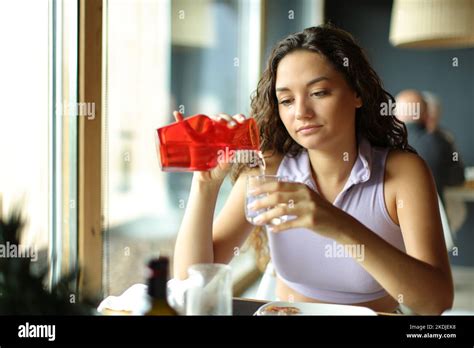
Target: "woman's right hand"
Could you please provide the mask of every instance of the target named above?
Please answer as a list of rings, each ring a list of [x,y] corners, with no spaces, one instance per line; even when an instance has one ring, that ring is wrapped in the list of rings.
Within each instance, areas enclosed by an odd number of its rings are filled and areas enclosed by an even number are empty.
[[[232,163],[226,162],[219,162],[216,167],[208,171],[200,171],[194,172],[194,178],[201,182],[221,184],[232,167]],[[213,120],[219,122],[226,122],[229,128],[235,127],[239,123],[243,123],[245,120],[245,115],[239,114],[232,116],[222,113],[214,116],[208,116]],[[179,112],[174,110],[173,114],[177,122],[178,121],[182,121],[185,117]]]

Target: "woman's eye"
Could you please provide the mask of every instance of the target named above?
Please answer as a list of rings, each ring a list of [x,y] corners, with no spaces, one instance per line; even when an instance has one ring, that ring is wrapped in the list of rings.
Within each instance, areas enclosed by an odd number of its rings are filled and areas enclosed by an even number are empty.
[[[291,101],[292,100],[287,99],[285,100],[280,101],[280,104],[285,105],[283,106],[287,106],[290,105]]]
[[[317,91],[319,92],[315,92],[311,94],[313,96],[320,97],[324,96],[328,94],[327,91]]]

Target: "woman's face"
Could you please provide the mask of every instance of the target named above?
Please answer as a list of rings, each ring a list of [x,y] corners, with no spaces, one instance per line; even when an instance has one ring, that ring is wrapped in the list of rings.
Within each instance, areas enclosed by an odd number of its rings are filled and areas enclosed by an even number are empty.
[[[278,102],[278,108],[281,119],[291,137],[300,145],[307,149],[328,148],[355,133],[355,109],[363,104],[347,83],[342,74],[335,70],[325,57],[317,53],[306,50],[297,50],[286,55],[280,62],[277,68],[276,85],[276,95]]]

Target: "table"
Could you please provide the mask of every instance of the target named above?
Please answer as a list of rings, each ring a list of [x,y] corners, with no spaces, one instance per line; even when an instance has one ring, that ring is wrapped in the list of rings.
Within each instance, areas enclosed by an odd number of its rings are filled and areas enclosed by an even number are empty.
[[[251,316],[257,311],[259,307],[270,301],[257,300],[253,299],[241,298],[233,297],[233,316]],[[376,312],[378,316],[400,316],[404,314],[392,313],[380,312]]]
[[[268,303],[268,301],[264,301],[251,299],[239,298],[234,297],[233,300],[233,315],[238,316],[250,316],[254,314],[258,309],[258,308],[266,303]]]

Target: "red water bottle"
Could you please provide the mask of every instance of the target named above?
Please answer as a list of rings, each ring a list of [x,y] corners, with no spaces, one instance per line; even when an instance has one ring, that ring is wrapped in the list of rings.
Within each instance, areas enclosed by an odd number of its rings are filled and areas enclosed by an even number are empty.
[[[164,127],[157,129],[157,133],[158,139],[157,143],[158,147],[157,151],[159,155],[162,171],[207,171],[217,166],[219,154],[225,152],[241,150],[259,151],[260,145],[258,126],[253,118],[246,119],[243,123],[237,123],[235,127],[229,128],[226,121],[222,120],[218,121],[213,120],[207,116],[199,114],[187,118]]]

